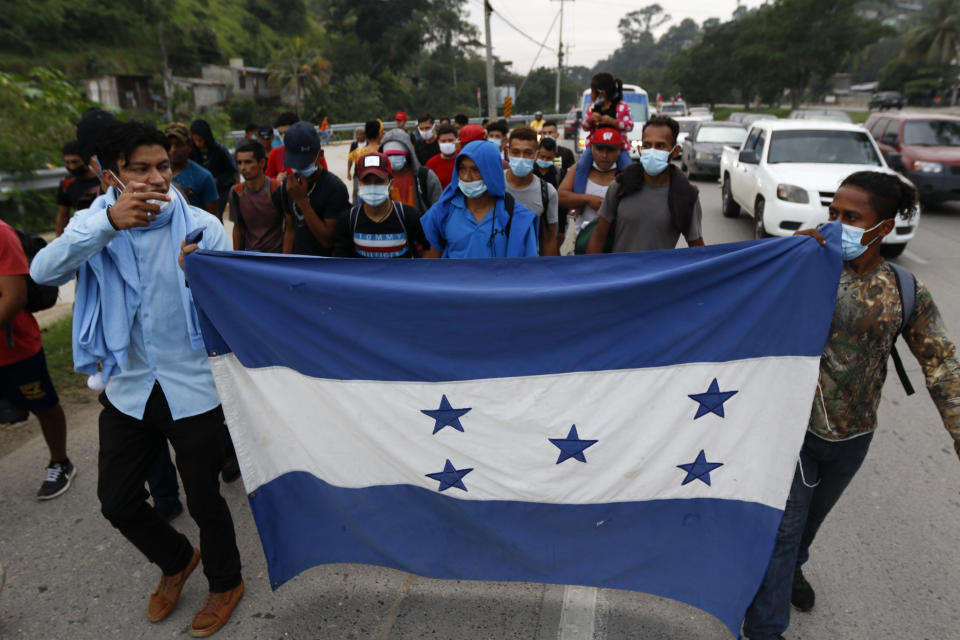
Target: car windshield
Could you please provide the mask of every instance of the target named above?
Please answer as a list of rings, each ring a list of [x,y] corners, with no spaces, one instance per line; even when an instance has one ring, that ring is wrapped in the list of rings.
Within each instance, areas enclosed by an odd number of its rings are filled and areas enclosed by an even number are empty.
[[[960,121],[940,120],[915,120],[904,123],[903,143],[907,145],[922,146],[960,146]]]
[[[682,105],[662,105],[659,112],[666,114],[683,114],[685,111],[685,107]]]
[[[805,112],[800,112],[797,117],[802,119],[832,121],[848,123],[852,122],[850,116],[844,112],[838,111],[819,112],[813,111],[809,111]]]
[[[716,143],[728,145],[735,145],[739,146],[744,140],[746,136],[746,130],[740,127],[701,127],[696,134],[696,142],[701,143]]]
[[[768,156],[768,163],[800,163],[845,164],[881,166],[881,162],[867,133],[856,131],[837,131],[800,130],[796,131],[776,131],[772,135]]]
[[[680,132],[687,133],[691,133],[698,123],[697,121],[680,121],[678,123],[680,128]]]

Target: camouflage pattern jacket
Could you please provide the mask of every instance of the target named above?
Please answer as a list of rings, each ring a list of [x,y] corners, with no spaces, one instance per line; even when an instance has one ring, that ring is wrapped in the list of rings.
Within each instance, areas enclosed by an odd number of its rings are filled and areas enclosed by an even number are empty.
[[[887,362],[900,325],[903,311],[894,270],[884,262],[871,272],[860,276],[845,266],[840,280],[835,310],[828,340],[820,362],[819,390],[815,396],[808,430],[827,440],[844,440],[875,431],[877,424],[877,411],[887,371]],[[927,387],[960,456],[960,367],[953,342],[948,337],[940,314],[928,290],[917,280],[915,307],[902,336],[921,366]]]

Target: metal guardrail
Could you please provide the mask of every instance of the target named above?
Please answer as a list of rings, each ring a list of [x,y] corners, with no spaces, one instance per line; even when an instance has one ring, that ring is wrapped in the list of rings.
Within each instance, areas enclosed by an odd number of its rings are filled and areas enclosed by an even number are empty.
[[[58,187],[61,180],[69,175],[66,169],[62,167],[36,170],[29,177],[17,176],[5,173],[0,173],[0,200],[8,200],[12,191],[25,191],[54,189]]]

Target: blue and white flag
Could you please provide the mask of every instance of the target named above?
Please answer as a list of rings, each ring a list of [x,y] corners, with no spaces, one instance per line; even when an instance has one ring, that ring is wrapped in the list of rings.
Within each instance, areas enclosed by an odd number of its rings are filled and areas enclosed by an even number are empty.
[[[841,267],[839,225],[828,225],[826,248],[805,237],[670,251],[570,258],[458,260],[360,260],[197,252],[186,260],[190,286],[200,309],[204,335],[274,588],[313,565],[338,562],[376,564],[435,578],[556,583],[637,590],[687,602],[717,616],[735,635],[767,568],[814,398],[819,359],[828,334]]]

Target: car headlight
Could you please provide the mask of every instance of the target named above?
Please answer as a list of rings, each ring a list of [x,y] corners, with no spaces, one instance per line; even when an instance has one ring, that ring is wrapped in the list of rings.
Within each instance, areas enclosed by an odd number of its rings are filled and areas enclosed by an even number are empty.
[[[777,197],[782,200],[789,202],[804,204],[809,203],[809,196],[806,190],[794,185],[786,184],[780,184],[777,188]]]
[[[936,162],[914,161],[914,170],[924,173],[943,173],[943,164]]]
[[[701,152],[697,151],[695,155],[695,160],[712,160],[716,158],[715,154],[707,152]]]

